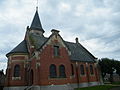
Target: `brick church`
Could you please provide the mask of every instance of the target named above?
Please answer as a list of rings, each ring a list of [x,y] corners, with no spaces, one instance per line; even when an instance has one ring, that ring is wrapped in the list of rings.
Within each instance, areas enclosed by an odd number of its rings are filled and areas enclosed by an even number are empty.
[[[48,37],[44,36],[45,31],[42,26],[41,23],[38,12],[38,10],[36,10],[33,20],[30,27],[28,26],[26,29],[25,39],[6,55],[8,59],[8,63],[6,73],[6,79],[5,86],[4,90],[72,90],[75,88],[82,87],[86,87],[96,85],[100,85],[101,83],[101,77],[99,68],[97,62],[97,58],[96,58],[86,49],[80,44],[78,38],[75,39],[75,42],[69,42],[64,40],[61,35],[60,35],[58,30],[54,29],[51,30],[52,34]]]

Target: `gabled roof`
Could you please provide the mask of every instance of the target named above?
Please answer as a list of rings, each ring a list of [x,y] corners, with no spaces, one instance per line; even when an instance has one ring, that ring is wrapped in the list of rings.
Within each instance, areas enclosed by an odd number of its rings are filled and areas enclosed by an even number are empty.
[[[30,34],[30,35],[34,42],[34,46],[35,46],[37,50],[41,49],[43,45],[44,46],[46,43],[47,41],[48,43],[48,40],[55,34],[51,34],[49,37],[49,38],[39,35],[37,35],[33,33]],[[62,40],[66,47],[66,44],[62,37],[58,34],[58,35]],[[69,49],[69,48],[68,47],[68,49]]]
[[[37,9],[33,19],[32,23],[30,27],[31,30],[39,30],[43,32],[44,34],[44,31],[42,27],[41,22],[39,16],[38,11]]]
[[[26,40],[24,40],[19,44],[14,48],[14,49],[9,52],[6,56],[13,53],[28,53],[27,44],[26,45]]]
[[[75,43],[69,42],[63,40],[63,41],[68,48],[71,53],[70,58],[71,60],[76,61],[83,61],[84,62],[85,61],[90,62],[94,62],[96,58],[86,49],[79,43]],[[39,36],[35,34],[31,34],[31,35],[35,42],[34,45],[35,43],[35,47],[38,47],[35,49],[41,49],[51,36],[48,38],[47,38],[43,36]]]
[[[87,50],[79,43],[75,43],[64,41],[65,45],[67,46],[71,53],[70,58],[72,61],[80,61],[87,62],[85,61],[90,62],[95,62],[95,60],[96,58]],[[49,38],[43,37],[45,36],[37,35],[32,33],[31,36],[35,42],[34,43],[34,44],[36,48],[37,49],[41,49],[44,44],[46,43]],[[13,53],[28,53],[26,41],[24,39],[21,43],[10,52],[6,55]]]
[[[72,61],[80,61],[87,62],[85,61],[90,62],[95,62],[95,60],[96,58],[87,50],[79,43],[75,43],[64,41],[65,44],[68,48],[71,53],[70,58]],[[36,48],[37,49],[41,49],[44,44],[46,43],[49,38],[43,37],[45,36],[37,35],[32,33],[30,36],[32,37],[35,42],[34,43],[34,44]],[[10,52],[6,55],[13,53],[28,53],[26,41],[24,39],[21,43]]]

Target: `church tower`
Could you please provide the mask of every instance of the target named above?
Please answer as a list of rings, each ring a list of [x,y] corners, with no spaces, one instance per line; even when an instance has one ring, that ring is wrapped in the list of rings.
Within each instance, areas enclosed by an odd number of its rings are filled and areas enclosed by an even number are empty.
[[[32,23],[29,29],[30,29],[31,32],[35,32],[41,34],[42,36],[44,32],[45,32],[42,27],[41,22],[39,17],[38,10],[36,10]]]
[[[32,67],[31,66],[31,61],[30,63],[31,56],[34,52],[36,49],[36,43],[35,39],[39,37],[39,38],[43,39],[44,37],[44,35],[43,35],[45,31],[44,30],[42,27],[38,12],[37,8],[34,16],[30,27],[29,26],[27,27],[25,37],[23,41],[19,44],[12,50],[8,53],[6,55],[8,58],[8,64],[6,72],[7,73],[6,86],[23,86],[27,85],[31,83],[31,81],[29,82],[30,77],[31,77],[29,73],[31,73],[28,68]],[[20,90],[22,89],[21,87]],[[35,37],[36,36],[38,37]]]
[[[35,43],[36,45],[35,39],[34,35],[36,35],[40,37],[40,38],[44,38],[44,35],[43,35],[45,31],[44,30],[42,27],[42,26],[39,16],[38,12],[38,8],[36,8],[36,11],[34,16],[30,27],[28,25],[25,37],[25,41],[26,40],[29,53],[30,55],[33,51],[34,53],[35,47],[36,46]]]

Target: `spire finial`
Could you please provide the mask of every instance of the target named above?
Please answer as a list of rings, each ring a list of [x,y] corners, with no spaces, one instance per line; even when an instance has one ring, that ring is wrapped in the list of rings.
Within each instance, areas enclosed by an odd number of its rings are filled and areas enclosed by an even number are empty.
[[[38,11],[38,6],[36,6],[36,11]]]
[[[36,7],[36,11],[38,11],[38,0],[37,0]]]

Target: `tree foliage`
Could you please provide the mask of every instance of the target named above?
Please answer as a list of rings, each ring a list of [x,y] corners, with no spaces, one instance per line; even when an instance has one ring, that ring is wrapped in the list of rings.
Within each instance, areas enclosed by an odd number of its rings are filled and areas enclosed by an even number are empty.
[[[113,79],[113,73],[116,72],[120,77],[120,61],[119,61],[112,59],[107,58],[103,58],[99,60],[99,64],[101,69],[102,77],[104,78],[106,74],[110,74],[110,80],[112,83]]]
[[[114,68],[116,69],[116,73],[120,76],[120,61],[116,61],[115,64]]]

